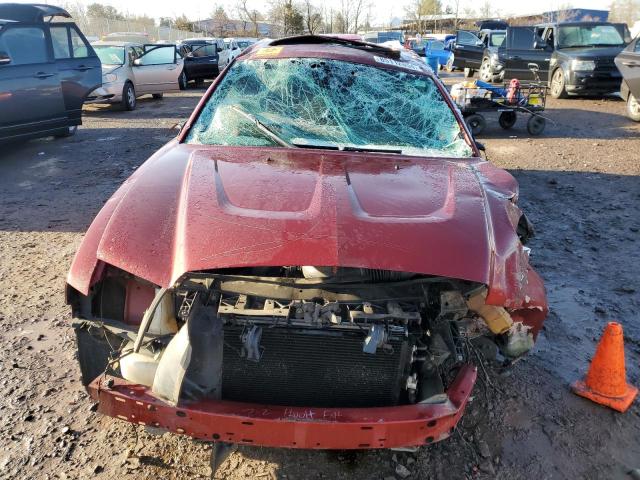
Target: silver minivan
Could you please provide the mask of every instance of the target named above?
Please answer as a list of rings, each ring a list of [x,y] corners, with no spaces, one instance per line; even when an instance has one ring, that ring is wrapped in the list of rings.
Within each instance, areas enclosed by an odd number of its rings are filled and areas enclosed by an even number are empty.
[[[91,44],[102,63],[102,86],[94,91],[89,97],[88,102],[118,104],[128,111],[136,108],[136,98],[143,95],[150,94],[155,98],[159,99],[167,92],[180,91],[183,66],[183,58],[178,52],[175,45],[169,44],[140,44],[128,42],[110,41],[102,41]]]

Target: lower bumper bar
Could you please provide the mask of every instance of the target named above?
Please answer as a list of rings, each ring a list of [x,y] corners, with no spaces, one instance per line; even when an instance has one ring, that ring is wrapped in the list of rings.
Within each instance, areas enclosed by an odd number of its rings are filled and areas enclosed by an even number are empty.
[[[440,404],[419,404],[391,407],[361,408],[321,408],[260,405],[226,401],[200,401],[173,407],[154,396],[148,387],[137,385],[115,377],[98,377],[88,387],[89,393],[98,404],[98,412],[134,423],[160,428],[202,440],[266,446],[311,449],[361,449],[414,447],[443,440],[450,435],[463,413],[476,379],[477,371],[474,366],[466,365],[460,371],[447,392],[448,400]]]

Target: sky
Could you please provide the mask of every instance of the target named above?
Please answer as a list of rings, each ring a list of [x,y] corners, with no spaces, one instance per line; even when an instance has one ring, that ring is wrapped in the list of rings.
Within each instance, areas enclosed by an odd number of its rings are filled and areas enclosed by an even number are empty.
[[[235,17],[235,0],[204,1],[200,0],[160,1],[156,0],[97,0],[100,3],[110,5],[122,11],[134,14],[145,14],[155,18],[185,14],[189,18],[193,20],[208,18],[216,6],[223,6],[231,18]],[[542,0],[531,3],[523,1],[503,0],[491,0],[494,10],[494,16],[498,18],[516,14],[533,14],[556,9],[561,5],[570,5],[576,8],[584,8],[608,10],[611,0]],[[372,14],[375,24],[384,24],[394,17],[404,17],[405,6],[411,2],[407,0],[371,0],[372,6]],[[484,0],[460,0],[459,12],[469,8],[479,9]],[[39,0],[43,3],[57,4],[78,3],[88,5],[96,0],[62,0],[57,2],[49,0]],[[268,9],[268,4],[266,0],[249,0],[250,5],[254,8],[265,13]],[[341,0],[311,0],[315,5],[324,5],[328,8],[338,8]],[[455,0],[441,0],[444,7],[448,4],[454,4]],[[12,0],[21,3],[30,3],[34,0]]]

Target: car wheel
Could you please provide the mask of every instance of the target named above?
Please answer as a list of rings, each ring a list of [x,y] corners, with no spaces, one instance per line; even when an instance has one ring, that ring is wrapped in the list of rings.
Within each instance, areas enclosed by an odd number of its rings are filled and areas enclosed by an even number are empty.
[[[545,118],[537,115],[532,115],[527,123],[527,130],[530,134],[535,136],[540,135],[544,131],[546,124]]]
[[[180,90],[186,90],[188,86],[188,80],[186,72],[183,70],[180,75],[178,81]]]
[[[640,122],[640,104],[633,94],[629,92],[627,103],[627,114],[629,118],[636,122]]]
[[[499,119],[499,124],[503,129],[507,130],[512,128],[516,122],[517,116],[515,111],[505,111],[500,114]]]
[[[163,97],[163,93],[156,93],[152,94],[152,96],[154,99],[162,99]]]
[[[454,68],[453,63],[454,59],[453,55],[451,55],[448,60],[445,67],[446,71],[450,73],[454,71]]]
[[[464,76],[468,78],[473,77],[473,76],[475,72],[473,69],[469,68],[464,68]]]
[[[551,82],[551,89],[550,87],[551,95],[555,98],[566,98],[567,94],[565,86],[565,79],[564,72],[562,68],[558,68],[554,73]]]
[[[490,83],[493,79],[493,75],[491,71],[491,67],[490,63],[488,59],[484,59],[482,63],[480,69],[480,74],[479,72],[480,78],[481,80]]]
[[[73,136],[77,131],[77,125],[73,125],[75,126],[70,126],[63,129],[62,129],[54,134],[55,139],[56,138],[63,138]]]
[[[134,86],[130,83],[126,83],[123,89],[122,100],[122,107],[126,110],[131,111],[136,108],[136,99]]]
[[[482,115],[478,114],[473,114],[465,118],[465,122],[466,122],[474,137],[477,135],[481,134],[484,130],[486,126],[486,120]]]

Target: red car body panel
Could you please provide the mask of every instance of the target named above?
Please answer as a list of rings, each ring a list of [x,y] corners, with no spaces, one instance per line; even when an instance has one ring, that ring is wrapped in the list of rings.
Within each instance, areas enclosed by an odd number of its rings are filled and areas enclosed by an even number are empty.
[[[440,404],[418,404],[393,407],[363,408],[324,408],[271,406],[225,401],[201,401],[173,407],[155,397],[148,388],[114,377],[99,377],[90,384],[89,392],[98,405],[98,412],[137,424],[142,424],[189,436],[204,441],[223,441],[242,444],[305,449],[362,449],[416,447],[445,439],[450,435],[464,411],[477,376],[476,367],[468,365],[462,368],[448,390],[448,400]]]
[[[187,272],[229,267],[299,265],[358,267],[412,272],[475,281],[489,286],[489,302],[513,309],[546,306],[537,275],[529,272],[528,258],[514,230],[521,212],[511,201],[518,191],[514,178],[481,159],[444,159],[292,149],[187,145],[173,143],[162,149],[140,168],[109,201],[90,228],[70,272],[67,283],[86,295],[99,261],[114,266],[161,286],[168,287]]]

